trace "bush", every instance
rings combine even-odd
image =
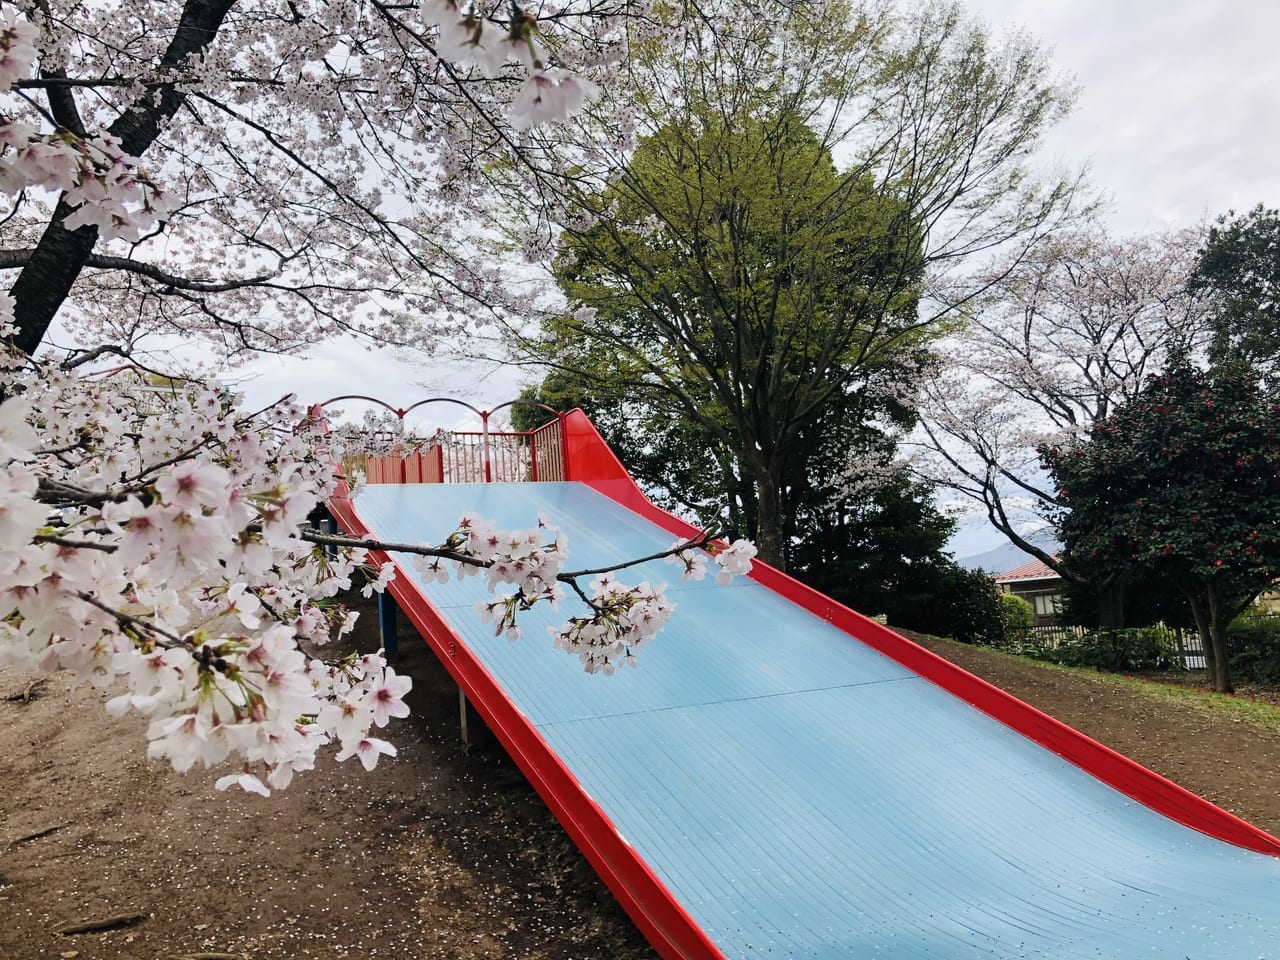
[[[1035,622],[1034,608],[1026,599],[1010,593],[1001,593],[999,598],[1002,632],[1002,645],[1020,645],[1028,642]]]
[[[1227,631],[1228,642],[1231,653],[1231,668],[1233,675],[1240,679],[1265,683],[1280,683],[1280,614],[1269,613],[1259,608],[1247,611],[1232,622]]]
[[[889,625],[952,638],[966,643],[999,644],[1003,631],[1000,598],[993,579],[982,570],[968,570],[953,563],[930,569],[928,581],[916,584],[910,596],[900,596],[887,613]]]
[[[1165,626],[1139,628],[1101,629],[1088,632],[1082,636],[1068,638],[1047,653],[1047,658],[1066,666],[1090,667],[1117,672],[1144,670],[1179,670],[1185,668],[1179,655],[1174,632]]]

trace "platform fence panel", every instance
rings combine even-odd
[[[556,420],[532,431],[440,431],[428,438],[405,438],[385,453],[357,455],[348,458],[348,469],[364,469],[367,483],[513,483],[535,481],[563,481],[566,477],[563,440],[560,422]]]

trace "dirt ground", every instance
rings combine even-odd
[[[145,758],[141,721],[109,719],[92,691],[69,692],[59,677],[38,687],[29,703],[21,698],[30,678],[0,673],[0,960],[197,958],[211,960],[318,958],[440,958],[444,960],[655,960],[652,952],[495,742],[464,752],[459,741],[457,691],[422,644],[405,641],[403,670],[413,676],[412,717],[393,730],[400,755],[368,774],[354,762],[325,765],[270,799],[213,792],[211,771],[181,776]],[[1137,691],[1000,658],[980,649],[930,640],[930,648],[1275,834],[1280,832],[1280,734],[1197,710],[1155,703]],[[136,923],[101,932],[62,935],[63,925],[136,914]],[[376,617],[369,615],[362,641],[376,645]]]

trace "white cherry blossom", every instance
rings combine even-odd
[[[409,715],[409,708],[403,701],[403,696],[408,693],[412,686],[411,678],[395,674],[390,668],[384,668],[383,674],[377,681],[367,695],[366,701],[372,714],[374,724],[384,728],[393,717],[405,717]]]
[[[511,107],[511,123],[518,129],[525,129],[538,124],[564,121],[581,109],[585,101],[598,95],[598,88],[591,82],[556,69],[535,69],[525,81]]]
[[[395,747],[387,741],[374,737],[365,737],[345,747],[337,754],[336,759],[340,761],[348,759],[353,756],[358,757],[365,769],[370,770],[374,769],[381,755],[395,756],[397,752]]]
[[[43,671],[63,670],[98,687],[114,687],[107,712],[148,716],[148,753],[182,771],[233,763],[239,772],[220,776],[215,785],[258,793],[281,788],[315,765],[316,752],[333,743],[340,758],[357,756],[366,767],[394,751],[369,731],[406,715],[411,679],[394,672],[380,652],[320,660],[325,642],[351,629],[356,615],[331,600],[361,578],[366,595],[386,589],[396,575],[393,563],[370,564],[369,547],[413,554],[432,582],[480,574],[494,597],[481,605],[483,614],[508,641],[520,638],[519,617],[538,603],[558,607],[571,583],[586,607],[554,632],[556,645],[579,658],[588,671],[609,674],[655,636],[674,610],[658,585],[627,586],[611,574],[597,577],[585,592],[565,568],[570,549],[564,534],[543,518],[529,530],[501,530],[469,513],[439,545],[367,543],[302,529],[315,504],[339,490],[333,466],[342,456],[322,424],[290,402],[247,416],[228,397],[195,384],[157,393],[144,378],[78,379],[52,369],[26,371],[8,382],[16,394],[0,401],[0,605],[6,613],[0,632],[0,662]],[[676,543],[671,550],[688,569],[701,567],[701,541]],[[720,553],[721,570],[745,570],[744,549],[736,545]]]
[[[476,265],[466,214],[474,214],[504,111],[518,128],[567,119],[599,91],[585,75],[615,63],[632,29],[609,3],[547,13],[547,24],[517,6],[491,9],[427,0],[418,21],[394,7],[326,10],[304,18],[248,2],[207,30],[166,36],[200,5],[188,5],[168,24],[59,0],[19,11],[0,0],[0,191],[8,195],[7,246],[17,260],[38,256],[46,234],[76,233],[93,241],[70,275],[73,324],[105,345],[77,356],[30,359],[48,327],[32,329],[31,304],[0,293],[0,341],[26,346],[0,352],[0,665],[58,671],[114,691],[106,710],[146,716],[148,753],[181,771],[223,766],[214,786],[263,794],[285,787],[327,747],[370,768],[396,749],[369,731],[405,714],[410,680],[392,671],[381,652],[322,659],[326,642],[351,630],[356,616],[333,599],[360,581],[370,593],[387,588],[395,567],[368,568],[368,545],[301,530],[317,505],[338,492],[341,443],[319,418],[290,400],[251,414],[217,385],[156,380],[136,371],[101,379],[80,376],[79,368],[96,354],[121,352],[154,329],[210,338],[232,351],[296,348],[332,332],[337,321],[387,342],[433,342],[457,323],[418,321],[418,315],[465,315],[476,301],[517,313],[529,305],[499,268]],[[483,574],[500,634],[515,640],[519,616],[539,602],[557,606],[570,583],[586,607],[556,632],[556,642],[600,674],[629,663],[672,614],[660,587],[602,576],[585,592],[565,569],[569,544],[545,521],[531,530],[499,531],[481,517],[467,515],[439,545],[397,545],[432,582]],[[49,67],[64,72],[80,116],[62,122],[49,107]],[[160,60],[171,43],[203,37],[176,65]],[[546,154],[548,177],[578,163]],[[384,116],[392,120],[367,137],[362,127]],[[52,194],[65,218],[51,229]],[[411,209],[392,209],[392,197],[412,198]],[[500,77],[493,86],[474,85],[479,75]]]
[[[715,559],[720,568],[717,578],[717,582],[723,585],[731,582],[734,577],[749,573],[752,563],[752,558],[757,554],[757,549],[753,543],[745,540],[739,540],[715,554]]]
[[[38,53],[39,30],[9,5],[0,7],[0,93],[9,90],[16,81],[30,75],[33,63]]]

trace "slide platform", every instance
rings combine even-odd
[[[474,607],[486,595],[480,578],[425,585],[407,562],[400,564],[392,593],[637,924],[664,958],[745,958],[947,960],[982,958],[1230,960],[1280,957],[1280,842],[766,567],[728,586],[679,580],[678,568],[656,560],[618,577],[667,583],[677,609],[669,625],[639,655],[639,666],[610,676],[587,675],[575,658],[553,649],[546,630],[573,612],[537,608],[524,614],[518,643],[494,637]],[[438,542],[466,511],[506,528],[527,529],[540,514],[567,534],[571,568],[588,568],[667,549],[682,531],[617,477],[593,482],[372,485],[332,505],[347,531],[397,541]]]

